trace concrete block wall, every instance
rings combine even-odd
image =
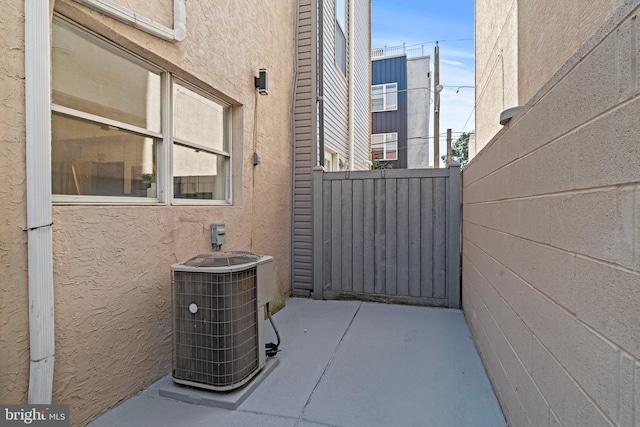
[[[510,426],[569,426],[640,425],[640,215],[640,0],[627,1],[575,54],[469,164],[463,174],[463,302],[465,315]]]

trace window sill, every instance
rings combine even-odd
[[[52,202],[53,206],[66,205],[134,205],[148,206],[149,205],[156,205],[161,206],[166,204],[157,198],[129,197],[115,197],[93,196],[83,196],[61,195],[52,195]]]
[[[171,204],[175,206],[232,206],[232,203],[226,201],[218,200],[194,199],[173,199]]]

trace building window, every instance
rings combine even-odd
[[[52,68],[52,190],[56,202],[156,203],[169,200],[202,199],[217,203],[230,203],[230,106],[174,78],[171,74],[132,55],[59,19],[55,19],[53,29]],[[173,180],[173,188],[165,188]]]
[[[397,98],[397,83],[390,83],[386,84],[376,85],[372,86],[372,112],[390,111],[397,110],[398,106]]]
[[[336,0],[335,4],[336,12],[335,41],[335,63],[339,70],[346,76],[347,54],[346,43],[346,27],[347,7],[346,0]]]
[[[328,172],[335,171],[339,171],[338,154],[332,151],[325,150],[324,155],[325,162],[324,165],[324,170]]]
[[[386,133],[382,134],[372,134],[372,159],[381,160],[385,161],[390,160],[397,160],[398,144],[398,133]]]
[[[230,116],[228,107],[189,88],[182,82],[173,82],[173,174],[174,198],[191,199],[226,200],[230,159],[230,141],[228,133]]]

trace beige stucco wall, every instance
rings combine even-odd
[[[476,0],[475,30],[476,58],[476,129],[477,152],[486,145],[501,128],[499,121],[500,113],[506,109],[527,103],[576,51],[581,46],[586,42],[605,21],[626,0],[535,0]]]
[[[518,52],[517,48],[518,38],[517,18],[519,5],[517,0],[476,0],[475,19],[475,30],[476,108],[475,113],[476,151],[480,151],[500,129],[499,118],[500,112],[506,109],[517,105],[517,74]]]
[[[8,402],[26,399],[26,391],[28,386],[29,354],[27,276],[27,239],[26,232],[22,231],[26,226],[26,204],[25,127],[24,104],[25,91],[24,84],[24,44],[23,3],[18,1],[10,1],[3,5],[3,12],[0,16],[0,82],[0,205],[0,379],[0,402]]]
[[[639,26],[640,0],[634,0],[621,9],[550,79],[503,131],[486,146],[463,171],[463,298],[465,315],[510,426],[572,426],[637,425],[640,406],[640,205],[640,30]]]
[[[80,425],[169,372],[171,364],[170,264],[211,249],[209,223],[227,223],[227,250],[247,250],[275,257],[279,282],[288,293],[290,260],[291,102],[294,62],[294,1],[218,2],[191,0],[187,2],[187,38],[180,43],[167,42],[113,20],[70,0],[56,0],[55,11],[234,104],[234,205],[222,207],[164,206],[53,206],[53,229],[56,343],[53,402],[71,404],[72,425]],[[4,6],[0,22],[0,49],[7,54],[0,55],[0,168],[3,177],[0,186],[0,312],[0,401],[6,403],[26,403],[29,367],[26,233],[22,231],[26,223],[24,87],[24,3],[13,1]],[[137,12],[157,17],[161,23],[172,15],[172,2],[164,0],[124,1]],[[256,97],[252,79],[262,67],[269,69],[270,95]],[[254,146],[262,161],[255,169],[250,162]]]

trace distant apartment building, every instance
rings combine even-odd
[[[430,57],[423,55],[422,47],[408,50],[403,46],[372,50],[372,85],[371,89],[372,103],[372,133],[371,137],[372,149],[372,160],[377,160],[382,167],[405,168],[428,168],[430,160],[429,126],[430,98]]]

